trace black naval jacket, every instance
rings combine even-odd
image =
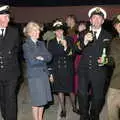
[[[9,25],[6,29],[6,31],[4,37],[0,38],[0,80],[14,80],[12,79],[16,80],[20,74],[19,66],[18,57],[20,48],[19,44],[20,42],[19,34],[17,29],[10,26]]]
[[[71,37],[65,37],[65,38],[67,42],[68,47],[66,51],[64,51],[64,47],[60,44],[58,44],[56,39],[51,40],[48,45],[48,49],[53,55],[53,59],[50,64],[50,65],[53,70],[53,74],[55,69],[55,71],[58,69],[64,68],[66,69],[67,67],[68,71],[69,72],[73,73],[73,57],[74,51],[72,46],[73,46]]]
[[[98,61],[99,57],[101,57],[103,50],[103,48],[106,48],[107,54],[109,53],[109,46],[111,42],[111,36],[108,32],[103,29],[102,29],[98,38],[98,39],[93,40],[93,42],[90,42],[85,46],[83,42],[84,38],[83,39],[84,35],[85,32],[82,33],[79,40],[80,40],[80,45],[82,49],[81,52],[82,50],[81,54],[82,54],[81,60],[79,65],[80,71],[82,68],[85,69],[94,70],[101,69],[105,68],[105,66],[101,66],[103,67],[99,66],[99,65],[97,61]]]
[[[62,92],[69,93],[73,91],[73,54],[74,52],[72,48],[73,44],[71,43],[73,42],[71,37],[65,37],[65,39],[67,42],[67,46],[68,46],[66,51],[65,51],[63,46],[59,43],[58,43],[56,39],[51,40],[48,45],[48,49],[51,53],[53,56],[53,58],[50,64],[49,63],[49,68],[52,68],[51,74],[52,72],[54,79],[53,85],[52,83],[53,87],[53,91],[56,92]]]

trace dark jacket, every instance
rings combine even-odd
[[[82,46],[82,53],[81,53],[82,55],[79,67],[80,69],[78,70],[84,69],[88,69],[93,70],[102,69],[106,66],[101,67],[100,65],[99,67],[98,61],[99,57],[101,57],[103,50],[103,48],[106,48],[108,54],[109,47],[111,39],[111,35],[103,29],[102,29],[98,38],[99,39],[97,39],[92,42],[89,42],[86,47],[85,45],[84,47],[83,42],[84,41],[81,41],[85,38],[81,38],[82,40],[79,40],[82,42],[80,43]]]
[[[6,32],[4,37],[2,38],[0,38],[0,80],[16,80],[19,75],[20,75],[19,64],[18,58],[19,58],[20,42],[20,37],[17,29],[10,26],[6,28]]]
[[[59,70],[64,69],[66,72],[66,68],[68,73],[61,71],[62,73],[60,74],[66,74],[66,75],[70,73],[71,73],[70,77],[72,75],[73,71],[73,57],[74,51],[72,47],[72,39],[73,38],[69,37],[64,38],[66,39],[68,47],[66,51],[64,51],[64,47],[60,44],[59,45],[56,39],[51,40],[48,45],[48,49],[51,53],[53,56],[53,58],[49,65],[53,70],[53,74],[55,71],[55,73]]]
[[[48,48],[51,53],[53,56],[53,58],[51,62],[50,67],[52,68],[52,72],[54,79],[54,81],[52,85],[53,87],[53,91],[56,92],[62,92],[69,93],[73,91],[73,52],[74,54],[72,47],[72,41],[71,37],[65,37],[66,42],[67,40],[67,45],[68,47],[66,51],[65,51],[63,46],[59,43],[58,43],[56,39],[51,40],[48,45]]]

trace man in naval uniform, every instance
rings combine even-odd
[[[107,49],[109,45],[109,43],[111,39],[111,35],[106,31],[102,28],[102,24],[104,23],[104,19],[105,21],[107,15],[105,10],[99,7],[95,7],[91,9],[90,9],[88,13],[88,14],[90,21],[91,24],[89,30],[84,31],[84,34],[80,33],[83,35],[80,38],[80,43],[78,47],[82,52],[82,55],[80,63],[78,69],[79,67],[78,74],[80,79],[79,82],[78,94],[79,98],[80,116],[80,120],[99,120],[99,114],[102,108],[104,99],[105,97],[105,91],[104,89],[105,83],[107,79],[107,69],[105,63],[102,63],[101,65],[101,58],[103,50],[104,47],[107,55]],[[89,106],[88,92],[89,86],[91,86],[92,92],[91,101]],[[95,32],[95,36],[94,34]]]
[[[10,19],[9,6],[7,5],[4,5],[0,6],[0,103],[1,113],[4,120],[17,120],[17,110],[16,97],[16,93],[17,81],[20,74],[18,58],[19,48],[19,36],[18,31],[17,29],[12,27],[9,25],[8,24]]]

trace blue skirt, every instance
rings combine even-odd
[[[43,75],[45,74],[41,75],[43,76],[37,77],[28,78],[28,84],[30,92],[31,99],[32,105],[33,106],[43,106],[47,104],[48,102],[52,101],[51,91],[49,82],[48,78],[49,77],[45,75],[47,74]]]

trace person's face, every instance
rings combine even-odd
[[[8,25],[10,19],[9,18],[9,14],[0,14],[0,27],[6,28]]]
[[[104,22],[104,18],[102,16],[98,15],[92,15],[91,19],[90,17],[90,22],[94,28],[95,29],[99,29],[102,25]]]
[[[79,23],[78,30],[80,32],[86,29],[86,25],[84,23],[81,23],[80,25]]]
[[[33,27],[29,33],[29,36],[34,39],[38,39],[40,34],[40,30],[38,28],[34,27]]]
[[[61,29],[59,29],[55,31],[56,36],[57,38],[61,38],[63,36],[63,32],[65,32]]]
[[[69,17],[66,19],[67,26],[69,27],[73,27],[75,24],[75,20],[73,18]]]
[[[114,26],[118,33],[119,35],[120,33],[120,23],[116,24]]]

